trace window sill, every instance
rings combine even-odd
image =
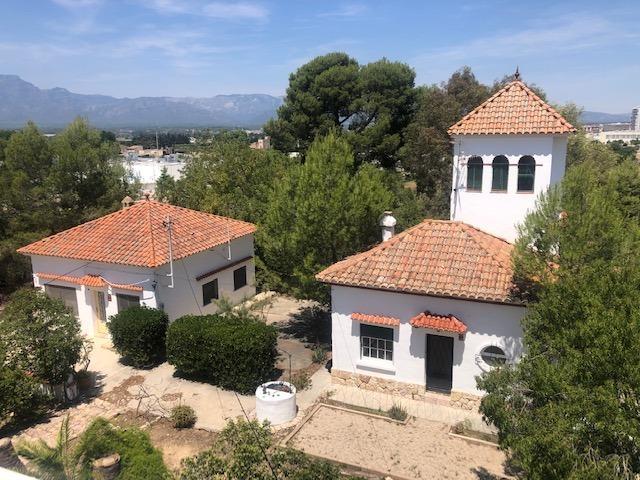
[[[491,190],[491,193],[500,193],[504,194],[508,193],[508,190]]]
[[[515,193],[520,194],[534,194],[534,191],[518,191]]]
[[[482,190],[476,190],[466,189],[464,190],[468,193],[482,193]]]
[[[395,375],[396,371],[395,367],[392,361],[368,358],[361,358],[356,364],[356,368],[366,370],[371,370],[383,373],[391,374]]]

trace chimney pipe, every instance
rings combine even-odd
[[[393,216],[391,211],[385,211],[381,216],[379,220],[379,224],[381,228],[382,232],[382,240],[383,242],[388,240],[394,235],[395,231],[395,226],[397,222]]]

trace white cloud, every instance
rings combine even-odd
[[[141,2],[141,4],[158,12],[164,14],[180,14],[199,15],[212,18],[227,19],[256,19],[261,20],[269,17],[269,11],[263,5],[252,2],[204,2],[196,0],[147,0]]]
[[[620,40],[625,33],[603,17],[577,16],[568,17],[536,22],[514,32],[479,37],[468,42],[430,51],[416,57],[415,63],[422,63],[434,60],[454,60],[459,61],[492,57],[499,58],[521,58],[526,55],[539,54],[553,54],[587,49],[613,43]]]
[[[210,17],[217,18],[223,18],[227,19],[236,18],[263,19],[267,17],[269,13],[267,9],[260,5],[252,3],[231,3],[213,2],[204,6],[203,11],[204,14]]]
[[[338,9],[334,11],[326,12],[321,13],[316,16],[320,17],[353,17],[358,16],[364,13],[368,10],[367,6],[363,4],[347,4]]]
[[[65,8],[72,9],[90,7],[96,6],[101,4],[103,0],[51,0],[56,4],[60,6]]]

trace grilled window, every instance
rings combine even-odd
[[[233,271],[234,279],[234,290],[237,290],[247,285],[247,272],[246,265],[237,269]]]
[[[366,357],[392,361],[393,359],[393,328],[380,327],[371,325],[361,324],[360,329],[361,357]]]
[[[466,187],[468,191],[481,191],[482,189],[483,161],[481,157],[477,156],[473,156],[468,160],[467,165],[467,185]]]
[[[116,294],[118,312],[122,312],[122,311],[132,307],[140,305],[140,299],[138,296],[122,294]]]
[[[215,279],[202,285],[203,306],[205,306],[211,303],[219,298],[218,289],[218,281],[219,280]]]
[[[509,165],[508,160],[505,156],[501,155],[494,158],[492,165],[492,191],[507,191],[508,185],[508,181]]]
[[[51,285],[45,285],[45,292],[49,297],[59,299],[72,311],[74,316],[79,317],[76,289],[71,287],[67,287]]]
[[[534,192],[535,174],[535,161],[533,157],[528,155],[523,157],[519,160],[518,167],[518,181],[517,192]]]

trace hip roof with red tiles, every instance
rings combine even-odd
[[[507,134],[568,134],[577,130],[558,112],[544,101],[519,79],[509,83],[503,88],[448,129],[449,135]]]
[[[512,245],[508,242],[462,222],[428,219],[365,252],[351,256],[325,269],[316,276],[319,281],[329,284],[391,291],[415,294],[514,304],[521,303],[512,299],[513,273],[511,261]]]
[[[169,263],[169,234],[165,221],[170,218],[172,225],[172,251],[173,259],[181,259],[255,232],[256,228],[253,224],[229,218],[149,200],[144,200],[110,214],[53,235],[18,249],[19,253],[30,255],[40,255],[99,262],[147,267],[152,268]]]

